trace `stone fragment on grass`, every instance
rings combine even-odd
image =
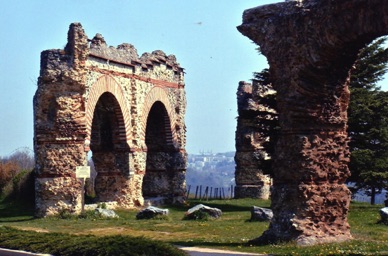
[[[156,207],[152,206],[148,206],[148,207],[144,209],[137,213],[136,218],[137,219],[151,219],[157,216],[161,215],[161,216],[170,214],[168,209],[163,209]]]
[[[251,217],[250,221],[270,221],[272,218],[273,217],[273,213],[271,209],[258,207],[257,206],[253,206],[251,210]]]
[[[222,216],[222,212],[221,210],[217,208],[213,208],[202,204],[200,204],[191,208],[186,212],[185,217],[187,219],[202,219],[205,215],[209,215],[208,216],[216,219]]]
[[[383,222],[383,223],[388,225],[388,207],[385,207],[381,209],[380,210],[381,222]]]
[[[101,217],[106,218],[119,218],[119,216],[112,210],[108,209],[96,208],[95,210],[95,214]]]

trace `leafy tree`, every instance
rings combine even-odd
[[[34,167],[34,158],[32,150],[28,148],[19,148],[10,155],[9,157],[5,158],[6,160],[10,162],[14,162],[18,164],[21,170],[31,171]]]
[[[19,167],[17,163],[8,161],[6,162],[2,160],[0,163],[0,194],[2,194],[3,193],[6,186],[16,175],[18,173]]]
[[[380,90],[377,84],[383,77],[387,70],[388,56],[388,49],[384,49],[383,45],[387,38],[380,38],[369,45],[362,50],[352,72],[350,86],[351,95],[348,113],[348,133],[350,137],[350,141],[349,145],[351,153],[350,167],[351,175],[349,180],[355,183],[354,190],[364,189],[371,197],[371,204],[375,204],[375,195],[388,185],[388,93]]]
[[[257,122],[257,132],[259,132],[261,137],[268,138],[262,145],[268,157],[263,160],[261,167],[264,173],[272,176],[273,172],[272,167],[273,160],[272,157],[274,153],[277,139],[280,128],[278,120],[277,106],[276,99],[276,93],[267,93],[264,91],[274,90],[271,84],[270,80],[269,69],[264,69],[260,72],[254,73],[254,77],[253,82],[259,85],[253,93],[253,97],[259,105],[265,107],[260,109],[256,112],[257,116],[255,118]]]
[[[5,197],[14,196],[12,197],[18,196],[18,197],[23,195],[25,190],[28,194],[24,196],[27,197],[31,196],[31,191],[33,186],[33,182],[32,170],[34,166],[34,157],[33,159],[32,151],[26,148],[16,150],[16,151],[9,156],[0,158],[0,198]]]

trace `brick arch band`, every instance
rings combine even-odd
[[[98,101],[102,94],[108,92],[112,94],[117,100],[119,109],[114,109],[117,114],[121,109],[122,115],[118,115],[119,129],[119,139],[122,141],[130,141],[131,136],[129,131],[130,119],[130,112],[128,106],[127,106],[125,97],[122,89],[115,79],[107,75],[103,75],[92,85],[86,105],[86,150],[89,150],[89,147],[91,139],[91,133],[94,111]]]
[[[172,145],[176,148],[179,146],[175,130],[175,126],[176,118],[174,109],[171,104],[169,100],[168,96],[164,89],[159,87],[153,87],[147,95],[145,99],[142,112],[141,125],[141,131],[143,141],[145,141],[145,137],[147,124],[147,119],[149,115],[151,109],[154,104],[159,101],[163,104],[167,112],[164,122],[166,133],[167,145]]]

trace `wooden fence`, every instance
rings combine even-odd
[[[232,185],[229,187],[217,187],[205,186],[199,185],[195,186],[195,192],[194,190],[194,186],[188,185],[186,193],[187,198],[191,198],[203,200],[216,199],[230,199],[234,198],[234,186]],[[193,188],[193,191],[190,190]]]

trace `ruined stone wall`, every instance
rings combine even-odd
[[[164,112],[164,142],[165,146],[161,152],[153,152],[153,158],[164,160],[152,162],[169,178],[167,184],[157,196],[164,196],[175,201],[183,201],[185,192],[186,144],[184,116],[186,109],[183,68],[178,64],[174,55],[167,55],[160,50],[138,56],[136,48],[129,44],[121,44],[117,48],[108,46],[101,35],[97,34],[93,39],[88,39],[80,23],[72,23],[68,35],[68,42],[64,50],[48,50],[41,53],[41,70],[36,93],[34,99],[34,144],[36,159],[36,215],[41,216],[55,214],[62,210],[78,213],[81,208],[81,196],[83,192],[80,180],[75,177],[76,166],[87,165],[87,152],[92,151],[97,174],[95,188],[98,201],[115,201],[121,207],[131,207],[143,205],[143,179],[147,169],[146,165],[148,150],[146,142],[147,119],[154,104],[160,102]],[[167,153],[168,159],[164,157]]]
[[[276,111],[259,103],[259,99],[268,94],[276,93],[269,87],[260,84],[256,81],[252,84],[240,81],[237,93],[238,113],[236,135],[236,149],[235,160],[236,164],[235,179],[236,183],[235,192],[235,198],[251,198],[268,199],[270,195],[271,178],[265,172],[265,160],[269,158],[268,153],[264,150],[263,145],[270,138],[262,132],[263,119],[271,118],[264,113],[276,113]]]
[[[277,92],[277,104],[281,129],[275,152],[274,179],[272,193],[272,208],[274,215],[269,228],[262,236],[251,242],[262,243],[293,240],[302,245],[343,241],[351,238],[347,215],[349,209],[350,193],[345,184],[346,178],[350,175],[347,165],[349,161],[349,153],[347,131],[347,108],[349,100],[349,71],[357,57],[359,50],[374,39],[388,33],[388,6],[384,0],[346,0],[342,1],[320,0],[306,0],[302,1],[290,1],[253,8],[244,12],[242,25],[238,27],[239,31],[258,44],[262,53],[267,57],[270,68],[271,81]]]

